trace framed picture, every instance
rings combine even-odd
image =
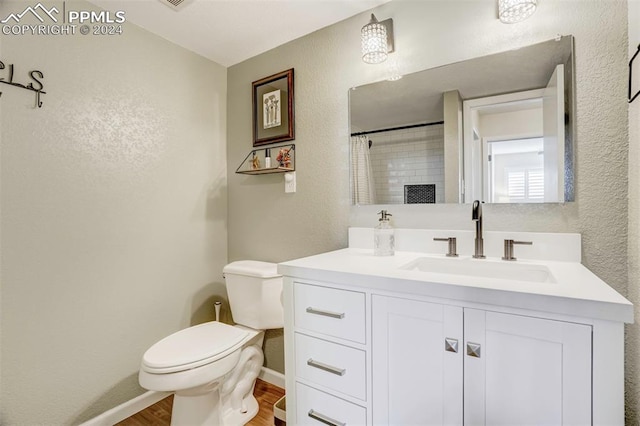
[[[295,139],[294,132],[294,69],[289,69],[252,83],[253,101],[253,147],[257,146],[287,141]]]

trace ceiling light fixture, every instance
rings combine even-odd
[[[375,14],[371,14],[371,20],[367,25],[363,26],[361,31],[362,51],[362,59],[365,63],[372,64],[376,64],[384,62],[387,58],[389,53],[393,52],[393,22],[391,18],[381,22],[376,19]]]
[[[516,23],[524,20],[531,16],[536,11],[538,0],[498,0],[498,12],[500,21],[504,23]]]

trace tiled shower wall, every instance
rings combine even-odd
[[[404,204],[404,185],[427,184],[436,184],[436,203],[444,203],[444,148],[443,125],[439,124],[423,127],[385,132],[369,135],[369,139],[373,142],[370,151],[370,156],[375,183],[377,204]]]

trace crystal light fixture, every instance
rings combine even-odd
[[[392,35],[392,20],[388,19],[379,23],[374,14],[371,14],[371,20],[367,25],[363,26],[361,31],[362,51],[362,58],[365,63],[376,64],[383,62],[387,59],[389,53],[391,50],[388,42]]]
[[[499,0],[499,18],[502,23],[516,23],[524,20],[531,16],[536,10],[538,0]]]

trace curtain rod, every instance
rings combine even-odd
[[[391,131],[409,129],[414,128],[431,126],[435,125],[444,124],[444,121],[437,121],[439,122],[426,123],[410,125],[390,128],[367,131],[352,133],[351,132],[351,136],[356,136],[372,134]]]

